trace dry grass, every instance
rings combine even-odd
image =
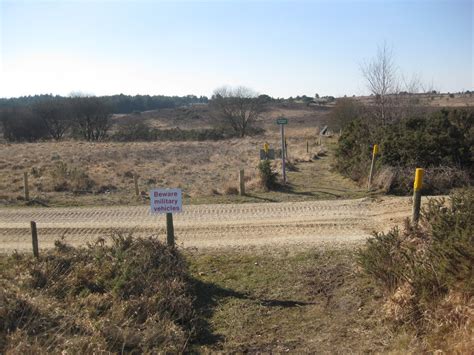
[[[232,140],[224,142],[170,142],[130,143],[90,143],[69,141],[60,143],[8,144],[0,152],[0,160],[4,167],[0,173],[0,193],[3,198],[14,199],[22,195],[23,183],[23,172],[28,171],[30,175],[31,194],[42,199],[50,200],[59,194],[56,174],[58,164],[65,164],[72,169],[82,169],[94,183],[85,193],[96,193],[115,189],[125,198],[133,195],[133,173],[140,175],[140,190],[146,193],[151,186],[170,186],[182,188],[190,196],[203,195],[208,193],[211,187],[219,187],[228,181],[237,181],[238,170],[241,166],[251,173],[253,167],[257,165],[260,140],[253,138],[247,138],[242,140]],[[74,191],[71,189],[62,194]]]

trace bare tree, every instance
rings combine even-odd
[[[338,98],[333,108],[330,113],[331,123],[337,127],[341,129],[354,120],[361,116],[363,112],[363,107],[360,103],[355,100],[351,98]]]
[[[60,140],[64,135],[70,126],[71,122],[70,117],[70,112],[67,105],[65,99],[52,99],[41,101],[34,105],[33,110],[36,115],[40,117],[48,132],[51,137],[56,140]]]
[[[80,96],[71,98],[75,122],[80,134],[88,141],[98,141],[105,138],[110,127],[110,112],[107,106],[100,98],[94,97],[87,97]]]
[[[239,87],[233,88],[225,86],[215,90],[211,102],[211,104],[218,113],[219,118],[231,127],[233,131],[241,137],[244,137],[263,111],[264,107],[263,103],[256,92],[246,87]]]
[[[398,87],[397,70],[393,58],[393,52],[385,42],[382,46],[378,47],[377,55],[371,60],[365,63],[361,66],[361,70],[364,77],[366,79],[368,88],[375,98],[376,115],[384,125],[388,120],[389,107],[391,104],[390,95],[396,94]]]

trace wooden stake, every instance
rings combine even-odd
[[[173,246],[175,245],[175,241],[174,230],[172,213],[166,213],[166,217],[167,233],[167,245],[169,246]]]
[[[245,194],[245,186],[244,173],[244,169],[241,169],[239,172],[239,188],[240,186],[239,192],[241,196],[244,196]]]
[[[136,196],[139,196],[140,192],[139,193],[138,180],[138,176],[139,175],[135,174],[133,176],[134,181],[135,193]]]
[[[32,221],[30,222],[31,226],[32,242],[33,254],[35,258],[39,258],[38,238],[37,233],[36,222]]]
[[[26,172],[24,172],[24,197],[26,201],[29,201],[29,194],[28,177],[28,173]]]
[[[372,160],[369,174],[368,185],[368,191],[370,191],[374,173],[375,163],[376,157],[378,153],[378,146],[376,143],[373,147],[373,149]]]
[[[308,154],[309,152],[309,142],[307,139],[306,144],[306,150]]]

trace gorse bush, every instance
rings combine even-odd
[[[278,173],[273,170],[271,163],[269,160],[263,160],[259,163],[258,168],[259,175],[261,186],[267,190],[271,190],[274,189],[277,185],[277,179]]]
[[[412,172],[414,168],[421,167],[431,170],[430,174],[439,184],[429,189],[434,192],[447,193],[451,187],[465,186],[466,180],[470,180],[474,174],[473,168],[474,140],[474,114],[472,110],[455,110],[443,110],[424,116],[406,118],[396,122],[380,126],[367,119],[360,118],[349,123],[345,128],[339,140],[339,144],[336,153],[336,168],[345,175],[355,180],[363,181],[367,176],[373,145],[379,144],[380,152],[376,171],[380,171],[382,166],[394,167],[397,171],[393,178],[393,183],[389,190],[400,193],[411,193],[410,185],[406,188],[403,180],[405,176],[404,171],[408,170]],[[453,177],[457,176],[462,178],[452,181],[443,178],[448,170]]]
[[[466,132],[449,118],[449,111],[444,110],[434,114],[427,118],[409,118],[391,126],[385,133],[381,141],[381,149],[383,153],[380,158],[382,164],[393,166],[399,165],[412,167],[417,166],[429,167],[438,166],[455,166],[461,168],[470,168],[472,165],[470,150],[470,145],[472,138],[469,134],[470,128]],[[472,112],[468,119],[474,125]]]
[[[8,277],[12,278],[0,292],[2,307],[0,313],[0,353],[12,351],[30,353],[67,352],[94,353],[105,352],[143,352],[147,353],[183,351],[193,331],[195,318],[191,285],[186,262],[175,248],[169,247],[152,238],[133,238],[129,235],[115,234],[109,246],[102,241],[83,249],[77,249],[58,241],[54,250],[45,254],[37,261],[18,255],[15,260],[16,270],[21,270],[24,277],[19,278],[15,271]],[[21,295],[15,284],[23,290]]]
[[[415,327],[418,332],[433,331],[441,331],[447,325],[456,325],[448,331],[460,330],[466,322],[466,310],[474,295],[474,189],[470,188],[456,193],[447,202],[443,199],[431,200],[423,211],[419,226],[413,225],[407,221],[403,230],[396,228],[386,233],[376,233],[358,253],[358,261],[364,271],[376,279],[390,297],[385,308],[390,318],[402,324]],[[458,300],[455,308],[452,303],[454,299]]]

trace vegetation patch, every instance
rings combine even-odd
[[[422,215],[419,226],[407,222],[403,230],[396,228],[386,233],[376,233],[372,239],[368,240],[366,248],[360,250],[358,255],[359,263],[367,274],[371,275],[381,286],[388,298],[383,308],[388,319],[398,326],[402,326],[416,333],[423,341],[425,350],[431,351],[437,349],[454,350],[467,353],[473,347],[472,338],[472,311],[474,304],[474,188],[455,193],[448,201],[440,200],[431,200]]]
[[[185,350],[192,336],[196,318],[193,308],[192,286],[185,261],[177,250],[166,246],[152,238],[138,239],[116,233],[109,244],[102,240],[83,249],[72,248],[59,240],[54,250],[44,253],[38,261],[18,254],[2,259],[0,285],[0,352],[37,353],[62,352],[66,351],[85,353],[134,351],[143,352],[179,352]]]
[[[140,122],[130,123],[119,127],[117,132],[110,138],[115,141],[131,142],[134,141],[195,141],[216,140],[220,140],[232,137],[232,134],[230,134],[224,130],[211,128],[207,129],[195,129],[183,130],[178,128],[166,129],[158,129],[149,127],[145,122],[139,121]]]
[[[78,167],[70,167],[62,161],[56,161],[51,170],[50,169],[50,173],[52,180],[53,186],[53,190],[58,192],[61,191],[71,191],[76,193],[85,192],[90,192],[90,189],[96,184],[83,169]]]
[[[198,352],[251,353],[355,353],[391,351],[396,341],[375,310],[383,304],[381,298],[374,298],[374,293],[381,295],[375,284],[368,276],[358,272],[354,252],[348,249],[321,248],[292,251],[257,249],[222,252],[193,253],[189,258],[191,272],[199,282],[197,290],[199,310],[206,316],[210,331],[201,335],[192,349]]]
[[[268,160],[262,160],[258,165],[258,171],[261,185],[266,191],[275,189],[278,185],[277,180],[278,174],[274,169],[272,166],[271,162]]]
[[[392,171],[389,183],[383,178],[386,191],[405,194],[411,191],[411,183],[407,184],[405,180],[412,180],[413,168],[422,167],[428,170],[426,177],[431,179],[431,183],[425,184],[425,193],[447,193],[454,187],[462,187],[470,184],[474,173],[473,169],[474,123],[474,114],[472,110],[457,109],[449,110],[444,109],[431,114],[407,117],[395,122],[379,125],[368,119],[358,118],[347,124],[340,138],[336,154],[336,167],[342,173],[351,178],[362,182],[367,178],[373,144],[380,144],[380,157],[377,162],[377,170],[379,174],[384,172],[383,167],[389,167]]]

